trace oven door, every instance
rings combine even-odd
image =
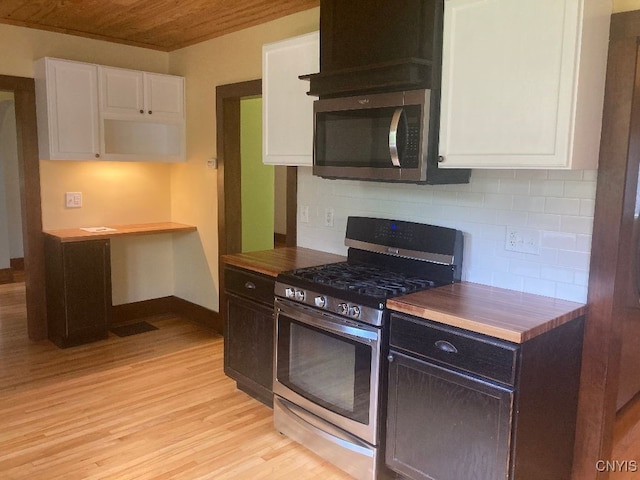
[[[277,298],[275,303],[276,323],[274,393],[283,398],[373,445],[377,444],[377,418],[380,372],[381,333],[380,329],[339,317],[323,311]]]

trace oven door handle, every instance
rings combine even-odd
[[[362,325],[350,326],[343,323],[348,321],[323,311],[315,310],[303,305],[292,305],[280,299],[276,299],[275,305],[276,317],[283,313],[293,319],[305,324],[313,326],[341,336],[350,338],[361,343],[366,343],[370,344],[379,340],[379,331],[374,328],[370,328]]]

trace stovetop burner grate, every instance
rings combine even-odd
[[[301,269],[290,272],[290,276],[317,285],[326,285],[347,292],[351,292],[370,297],[387,298],[426,289],[436,285],[433,281],[400,272],[395,272],[375,265],[344,263],[329,264]]]

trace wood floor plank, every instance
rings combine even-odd
[[[158,330],[128,337],[110,336],[107,340],[68,349],[59,349],[49,342],[31,342],[27,339],[23,284],[0,285],[0,468],[0,478],[37,480],[60,479],[81,480],[246,479],[345,480],[351,478],[306,449],[283,437],[272,426],[272,410],[236,389],[235,383],[223,374],[223,339],[183,319],[171,316],[147,318]]]

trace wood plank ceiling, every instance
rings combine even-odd
[[[0,23],[51,31],[164,51],[171,51],[318,6],[320,0],[0,0]]]

